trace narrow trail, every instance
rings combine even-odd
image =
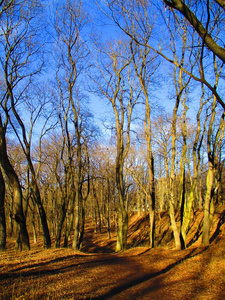
[[[0,299],[102,299],[157,299],[218,300],[225,299],[225,233],[224,214],[219,214],[212,233],[213,243],[205,247],[197,246],[198,239],[188,249],[180,251],[163,248],[133,247],[122,253],[114,253],[116,241],[116,233],[112,231],[110,241],[106,230],[95,233],[93,224],[87,223],[85,234],[85,239],[82,252],[62,248],[45,250],[41,248],[41,238],[38,245],[32,245],[32,250],[28,252],[16,252],[11,245],[6,252],[0,254]],[[136,236],[144,238],[146,225],[137,218],[137,223],[132,223],[130,228],[134,228],[129,233],[129,245],[131,246],[137,241]],[[162,229],[161,235],[168,231],[166,223]],[[195,238],[196,234],[192,226],[191,238]],[[198,231],[198,224],[193,225]]]

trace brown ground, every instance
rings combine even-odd
[[[8,245],[8,250],[0,255],[0,299],[137,299],[197,299],[214,300],[225,299],[225,234],[224,213],[219,212],[212,233],[212,245],[204,247],[199,246],[199,238],[200,234],[199,225],[202,221],[200,214],[195,216],[200,220],[192,223],[189,233],[189,243],[193,245],[183,251],[172,250],[173,242],[169,241],[171,234],[166,215],[159,222],[161,230],[157,225],[158,242],[162,248],[151,249],[142,246],[146,243],[145,236],[148,222],[144,216],[138,218],[134,216],[130,217],[129,237],[128,241],[130,246],[136,246],[122,253],[116,254],[112,252],[115,246],[115,232],[110,241],[106,231],[101,234],[95,233],[91,221],[87,224],[83,252],[76,252],[70,249],[59,249],[43,250],[39,247],[32,245],[32,250],[26,253],[21,253],[14,251],[9,240]]]

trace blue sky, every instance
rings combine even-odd
[[[109,20],[107,18],[104,14],[100,12],[94,0],[84,0],[84,5],[91,17],[90,19],[91,21],[86,30],[83,34],[83,40],[87,39],[87,35],[91,33],[97,33],[98,37],[101,38],[102,43],[106,42],[107,40],[118,39],[118,37],[123,35],[119,28]],[[173,65],[166,62],[165,60],[161,59],[161,65],[159,71],[160,81],[159,86],[153,86],[153,92],[151,89],[151,93],[150,98],[154,99],[153,100],[153,108],[159,103],[162,109],[165,109],[166,112],[170,114],[172,113],[174,105],[174,98],[175,94],[173,86],[173,81],[169,75],[168,71],[173,72]],[[102,120],[109,119],[113,119],[113,114],[110,116],[112,109],[107,99],[99,99],[96,95],[92,95],[88,93],[90,99],[90,103],[89,107],[91,111],[95,117],[95,121],[99,127],[101,127],[104,131],[104,127],[102,124]],[[191,101],[189,110],[187,115],[194,119],[199,105],[199,100],[200,94],[199,89],[199,85],[195,83],[194,90],[190,93],[190,97]],[[157,17],[156,22],[157,26],[156,29],[156,34],[158,31],[158,38],[155,34],[154,36],[153,42],[157,48],[158,47],[158,43],[161,37],[163,31],[164,25],[160,24],[160,19],[156,12]],[[90,41],[88,44],[89,49],[92,51],[92,45]],[[164,45],[166,47],[169,42],[169,38],[166,42],[166,39]],[[46,3],[52,3],[54,1],[46,0]],[[98,2],[103,5],[104,1],[103,1]],[[168,54],[169,52],[168,48],[163,51],[167,51]],[[154,1],[160,3],[162,1]],[[63,0],[60,2],[64,2]]]

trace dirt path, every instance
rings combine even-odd
[[[221,242],[220,244],[208,247],[192,248],[182,251],[175,251],[159,249],[137,248],[131,249],[122,254],[87,254],[63,249],[39,251],[32,251],[28,253],[17,254],[13,251],[1,254],[0,265],[0,299],[124,299],[205,299],[221,300],[225,298],[225,244]]]
[[[143,245],[143,241],[148,237],[148,230],[144,224],[149,224],[144,217],[136,219],[132,216],[128,239],[130,249],[123,253],[117,254],[113,253],[116,243],[116,232],[112,230],[110,240],[106,228],[100,233],[95,231],[92,222],[87,222],[83,247],[83,252],[76,252],[71,249],[60,249],[42,250],[42,241],[41,237],[37,244],[32,244],[31,251],[21,253],[14,250],[14,241],[8,240],[6,253],[0,253],[0,299],[106,299],[123,299],[184,300],[225,300],[225,222],[215,223],[215,237],[212,245],[205,247],[199,247],[198,230],[198,225],[194,224],[191,228],[190,241],[194,242],[191,247],[183,251],[177,251],[169,249],[173,247],[173,242],[169,244],[165,238],[164,244],[167,249],[160,248],[150,249],[143,247],[132,247],[139,245]],[[161,231],[161,236],[165,236],[165,232],[170,235],[168,222],[160,225]]]

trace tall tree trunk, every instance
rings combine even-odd
[[[29,238],[26,226],[26,222],[23,211],[22,202],[22,193],[20,184],[17,175],[10,162],[8,158],[6,147],[5,132],[2,122],[1,115],[0,116],[0,162],[3,169],[5,173],[8,178],[13,190],[14,211],[14,217],[16,221],[19,225],[19,241],[21,250],[29,250],[30,248]]]
[[[132,59],[134,64],[135,71],[139,79],[145,98],[145,118],[144,122],[145,130],[145,137],[147,145],[147,157],[149,176],[149,185],[147,194],[147,198],[149,207],[149,212],[150,230],[149,234],[150,246],[152,248],[154,247],[155,225],[155,188],[154,167],[154,163],[152,151],[152,139],[151,116],[151,110],[149,101],[148,88],[148,77],[146,74],[147,60],[149,52],[149,48],[145,46],[143,53],[141,49],[141,57],[142,63],[140,69],[139,68],[134,55],[134,50],[131,42],[130,47],[132,55]]]
[[[60,246],[61,235],[62,229],[66,216],[67,209],[66,208],[65,199],[62,207],[62,212],[61,210],[60,215],[57,228],[56,230],[55,243],[55,248],[59,248]]]
[[[187,228],[186,226],[184,231],[182,231],[184,222],[185,221],[185,217],[187,217],[187,224],[189,224],[190,219],[190,215],[188,214],[185,215],[185,212],[189,212],[186,209],[187,205],[186,196],[185,175],[185,171],[187,147],[187,132],[186,119],[186,115],[188,108],[185,103],[186,101],[186,94],[183,99],[182,103],[184,107],[183,110],[182,120],[181,125],[183,141],[182,151],[180,163],[180,181],[179,185],[180,195],[180,224],[180,237],[181,249],[185,249],[186,238],[186,234],[188,227]],[[192,204],[191,202],[191,206],[192,208]]]
[[[43,206],[41,199],[39,188],[38,188],[36,180],[33,182],[34,188],[34,194],[35,200],[38,210],[41,221],[42,228],[43,232],[43,241],[44,245],[47,249],[50,248],[51,248],[51,239],[48,226],[47,219],[44,207]]]
[[[69,183],[66,184],[71,186],[69,188],[68,186],[69,192],[67,190],[67,198],[68,198],[65,204],[65,218],[66,220],[66,215],[68,212],[68,225],[67,223],[67,219],[66,222],[65,230],[64,243],[64,247],[67,247],[68,245],[68,239],[70,235],[72,227],[73,227],[74,213],[74,206],[76,194],[75,190],[73,172],[75,171],[72,169],[72,165],[70,165],[69,168],[70,175],[70,179]]]
[[[117,233],[117,237],[116,252],[118,252],[123,251],[127,249],[127,240],[128,222],[128,217],[127,213],[125,209],[119,205],[118,212],[118,222]]]
[[[209,127],[208,129],[207,144],[208,159],[209,167],[207,175],[206,186],[207,189],[205,198],[204,211],[203,229],[202,238],[202,244],[205,245],[209,244],[211,222],[212,222],[214,211],[214,202],[213,204],[214,198],[214,181],[215,167],[218,162],[218,157],[220,150],[223,138],[224,138],[224,123],[225,113],[223,112],[220,120],[220,124],[217,130],[216,134],[214,138],[212,138],[213,134],[213,127],[216,114],[216,98],[215,96],[212,105],[212,112]]]
[[[38,243],[37,242],[37,235],[35,225],[33,220],[32,225],[34,237],[34,244]]]
[[[170,193],[169,198],[169,206],[170,218],[173,232],[175,241],[176,249],[181,249],[180,231],[177,225],[175,218],[175,194],[174,196],[175,188],[174,184],[175,178],[175,168],[176,148],[176,135],[177,117],[177,113],[180,101],[180,98],[181,94],[178,94],[176,99],[176,103],[173,111],[172,132],[172,151],[171,164],[171,168],[169,182],[169,188],[170,186],[169,193]]]
[[[149,213],[150,231],[150,236],[149,234],[150,240],[150,248],[154,248],[155,232],[155,193],[154,174],[154,161],[152,155],[152,153],[150,159],[151,163],[149,167],[149,186],[150,184],[148,198],[149,209]]]
[[[70,209],[73,210],[69,213],[68,220],[69,218],[68,223],[66,227],[66,230],[64,238],[64,247],[68,247],[68,241],[70,237],[71,231],[73,226],[74,216],[74,210]],[[74,208],[74,201],[73,199],[73,203],[72,207]]]
[[[123,146],[121,147],[120,141],[122,144],[122,142],[119,138],[117,149],[116,170],[116,180],[118,192],[119,201],[118,214],[118,220],[117,237],[116,252],[122,251],[126,250],[127,246],[127,241],[128,221],[128,217],[125,204],[125,191],[124,187],[123,170]]]
[[[182,229],[182,235],[186,248],[186,239],[187,233],[191,218],[191,212],[193,208],[194,199],[199,197],[197,195],[196,197],[197,191],[197,185],[199,170],[201,160],[201,156],[200,152],[206,128],[206,124],[208,119],[206,116],[204,123],[202,135],[201,132],[201,122],[200,118],[201,114],[204,104],[204,94],[205,96],[204,86],[202,85],[203,92],[202,93],[201,100],[201,104],[198,112],[196,117],[197,121],[197,130],[194,142],[193,149],[193,179],[191,180],[191,184],[189,196],[184,210],[184,214],[182,226],[181,231]],[[201,192],[201,184],[199,184],[199,188]]]
[[[83,168],[82,157],[81,132],[81,128],[79,122],[79,110],[76,109],[75,104],[73,98],[73,85],[69,85],[69,92],[70,96],[69,96],[72,107],[73,114],[74,120],[74,125],[76,136],[76,140],[77,144],[76,151],[77,167],[75,183],[75,194],[76,192],[75,200],[74,221],[74,230],[73,249],[75,250],[79,250],[79,239],[80,233],[79,229],[80,219],[80,209],[82,209],[82,190],[83,180],[82,176],[83,174],[82,170]]]
[[[80,221],[79,232],[80,230],[79,235],[79,242],[78,247],[80,251],[82,248],[83,239],[84,235],[85,219],[85,202],[84,200],[82,201],[81,214]]]
[[[6,244],[6,229],[5,212],[4,204],[5,200],[5,184],[3,176],[0,167],[0,251],[3,250],[5,250]]]
[[[182,233],[182,229],[184,221],[184,217],[186,205],[187,205],[186,200],[186,194],[185,177],[185,162],[183,165],[183,168],[181,168],[181,172],[182,172],[180,180],[180,235],[181,249],[185,249],[186,243],[186,235],[184,236]],[[186,233],[186,231],[184,232]]]
[[[100,212],[99,202],[97,197],[96,192],[94,185],[93,186],[93,194],[95,201],[95,211],[96,227],[96,233],[98,228],[99,230],[100,235],[101,233],[102,227],[101,210]]]
[[[78,183],[75,184],[76,192],[75,202],[74,215],[74,231],[73,246],[72,246],[74,250],[79,250],[79,219],[80,203],[79,195],[77,190],[78,188],[76,186]]]
[[[170,193],[169,210],[171,224],[175,241],[175,246],[177,250],[181,249],[180,231],[177,225],[175,217],[174,199],[174,195],[173,190],[174,190],[173,183],[171,186]]]
[[[110,189],[109,174],[109,170],[107,173],[107,227],[108,235],[109,239],[111,239],[110,228]]]
[[[209,244],[210,232],[210,227],[211,211],[210,209],[211,205],[211,201],[213,201],[213,190],[214,172],[212,163],[209,163],[209,168],[207,176],[207,181],[206,185],[207,189],[205,198],[204,211],[203,227],[202,238],[202,243],[203,245],[207,245]]]

